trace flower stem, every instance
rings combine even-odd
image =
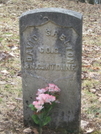
[[[42,134],[42,127],[40,127],[39,130],[39,134]]]

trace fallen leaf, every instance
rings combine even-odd
[[[101,97],[101,94],[97,94],[97,96]]]
[[[88,128],[90,129],[86,130],[87,134],[89,134],[93,132],[94,130],[94,128]]]
[[[93,70],[98,71],[96,70],[100,70],[100,67],[93,67]]]
[[[14,50],[17,50],[19,48],[15,46],[10,49]]]
[[[11,85],[17,85],[13,82],[10,82]]]
[[[38,130],[35,128],[33,130],[34,134],[39,134]]]
[[[99,99],[100,103],[101,101],[101,96]]]
[[[9,53],[10,57],[15,57],[14,53],[12,52],[13,53]]]
[[[22,131],[25,133],[31,133],[33,131],[29,128],[27,128]]]
[[[0,85],[2,85],[6,84],[6,81],[0,81]]]
[[[10,73],[6,70],[2,70],[1,73],[4,73],[2,74],[6,75]]]
[[[11,105],[16,106],[16,102],[7,102],[8,105]]]
[[[2,128],[0,128],[0,132],[4,131],[4,129]]]
[[[6,105],[10,110],[14,110],[16,107],[17,106],[10,105]]]
[[[15,57],[13,53],[9,53],[5,51],[6,52],[0,52],[0,61],[10,59],[8,58]]]
[[[90,123],[88,121],[81,120],[81,128],[83,129]]]
[[[96,93],[96,89],[90,89],[90,92],[95,93]]]
[[[16,98],[14,99],[22,101],[24,99],[20,98]]]

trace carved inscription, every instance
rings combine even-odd
[[[76,66],[77,68],[76,64],[62,64],[50,63],[52,64],[44,63],[39,63],[35,64],[35,63],[30,64],[26,62],[24,66],[25,69],[29,69],[42,70],[54,70],[58,71],[63,70],[61,71],[73,70],[71,71],[76,70]]]
[[[41,53],[54,54],[58,54],[59,53],[57,48],[44,47],[38,47],[39,52]]]
[[[51,64],[49,60],[49,63],[41,61],[40,62],[40,58],[35,64],[34,61],[35,61],[34,58],[34,48],[37,43],[39,39],[38,39],[37,35],[33,34],[30,38],[28,38],[26,46],[26,59],[24,64],[24,68],[26,69],[35,70],[54,70],[58,71],[62,70],[63,71],[68,71],[66,70],[74,71],[72,70],[76,71],[77,67],[77,65],[75,61],[75,53],[72,46],[70,42],[70,40],[66,34],[62,33],[60,34],[58,31],[58,30],[47,28],[46,28],[44,32],[46,36],[46,38],[50,37],[55,39],[56,41],[56,39],[60,40],[60,43],[64,44],[63,49],[65,50],[63,50],[65,54],[65,58],[64,62],[58,60],[53,63],[54,59]],[[51,56],[52,55],[56,56],[57,54],[60,58],[61,54],[61,52],[57,46],[50,46],[46,45],[42,44],[44,45],[38,45],[37,47],[37,51],[35,48],[35,51],[41,55],[45,55],[46,58],[47,54]]]
[[[62,41],[65,41],[66,36],[63,34],[58,38]]]
[[[27,41],[26,48],[26,62],[32,62],[33,60],[33,45],[35,45],[37,40],[38,40],[36,35],[34,35]]]
[[[46,29],[46,35],[48,36],[55,37],[56,38],[58,34],[58,31],[54,30],[53,31],[49,29]]]

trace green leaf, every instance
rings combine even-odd
[[[33,116],[32,114],[32,118],[36,124],[40,124],[40,120],[38,116],[34,114]]]
[[[50,112],[53,107],[53,105],[46,105],[44,111],[44,113],[46,116],[49,115]]]
[[[35,111],[36,109],[32,103],[31,105],[30,103],[29,108],[31,108],[32,111]]]
[[[48,115],[45,119],[44,117],[43,126],[48,124],[51,120],[51,117],[49,116]]]
[[[48,110],[49,113],[53,107],[53,105],[51,105]]]

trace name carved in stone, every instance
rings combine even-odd
[[[35,35],[35,34],[31,36],[28,40],[26,44],[26,60],[24,64],[24,68],[26,69],[43,70],[54,70],[58,71],[60,70],[65,71],[69,70],[74,71],[72,70],[76,71],[77,67],[77,65],[75,61],[75,55],[72,45],[70,44],[70,40],[66,40],[66,36],[63,32],[60,36],[58,33],[58,30],[51,30],[48,28],[46,28],[44,32],[45,32],[47,39],[49,36],[52,37],[57,38],[59,40],[64,44],[64,48],[66,52],[65,60],[65,64],[64,62],[62,63],[58,63],[54,62],[50,63],[46,63],[41,61],[39,61],[36,63],[34,63],[34,56],[33,52],[34,50],[34,46],[37,45],[38,39],[37,35]],[[37,49],[38,53],[39,53],[43,55],[52,54],[53,56],[53,54],[57,55],[61,55],[61,53],[56,46],[52,47],[51,46],[41,45],[42,46],[38,46]]]

